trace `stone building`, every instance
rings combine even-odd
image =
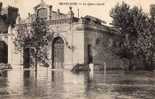
[[[52,40],[49,45],[49,51],[48,49],[49,57],[49,61],[50,67],[48,68],[64,68],[71,69],[77,64],[82,64],[86,65],[91,63],[95,64],[102,65],[106,62],[108,67],[111,68],[120,68],[123,64],[123,62],[109,50],[113,45],[118,45],[112,40],[115,39],[119,39],[120,38],[119,33],[117,30],[111,27],[105,25],[105,21],[99,19],[89,15],[79,18],[75,16],[72,7],[69,7],[68,13],[65,14],[60,11],[60,8],[56,11],[53,10],[53,6],[46,4],[43,0],[41,3],[34,7],[34,12],[36,13],[30,14],[29,14],[28,18],[24,20],[21,19],[19,14],[16,13],[17,17],[18,18],[14,17],[15,20],[16,18],[16,22],[17,23],[12,26],[8,27],[8,33],[6,30],[6,34],[2,33],[4,34],[2,35],[7,35],[7,42],[10,42],[4,44],[9,48],[5,48],[8,50],[8,59],[7,63],[12,65],[13,68],[23,68],[24,64],[28,65],[30,61],[30,56],[28,52],[28,50],[24,50],[18,51],[14,43],[15,38],[18,32],[17,31],[18,26],[25,24],[26,24],[28,27],[30,23],[34,21],[36,17],[45,18],[46,18],[49,25],[49,29],[54,36]],[[13,21],[8,21],[11,22]]]
[[[13,41],[11,40],[13,36],[12,35],[8,30],[12,28],[10,27],[14,27],[14,23],[15,24],[18,13],[18,8],[17,8],[10,6],[9,6],[5,8],[3,8],[3,4],[1,2],[0,5],[0,63],[11,63],[11,58],[10,60],[11,54],[11,50],[13,49],[10,49],[11,44],[9,44]]]

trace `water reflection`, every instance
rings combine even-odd
[[[107,71],[106,78],[105,80],[104,76],[104,72],[102,71],[95,71],[91,77],[89,72],[82,72],[78,74],[74,74],[67,70],[56,70],[54,71],[47,68],[42,68],[44,69],[39,70],[36,72],[33,70],[16,70],[4,71],[2,76],[0,78],[0,99],[52,99],[105,99],[141,99],[145,98],[150,99],[154,99],[155,95],[155,78],[154,80],[155,73],[140,71],[142,72],[131,73],[127,73],[123,71]]]
[[[52,75],[51,79],[52,77],[52,82],[56,81],[55,80],[55,75],[54,71],[51,71],[51,77]]]
[[[27,79],[25,78],[30,78],[30,70],[28,70],[24,71],[23,75],[24,73],[24,78]]]

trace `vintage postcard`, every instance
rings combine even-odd
[[[155,0],[0,0],[0,99],[155,99]]]

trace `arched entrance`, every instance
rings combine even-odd
[[[33,66],[34,63],[34,59],[32,54],[34,53],[34,49],[29,47],[27,47],[23,49],[23,64],[24,68],[30,68],[32,64]]]
[[[64,42],[62,38],[58,37],[54,39],[52,45],[52,69],[62,69],[63,68],[64,58]]]
[[[4,63],[7,64],[8,62],[8,48],[7,44],[3,41],[0,41],[0,63]]]

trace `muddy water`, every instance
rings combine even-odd
[[[5,71],[3,72],[1,77],[0,78],[0,99],[155,99],[155,73],[153,72],[139,71],[135,72],[113,71],[107,71],[107,72],[106,76],[102,71],[95,71],[93,74],[88,72],[84,72],[77,74],[72,73],[68,70],[51,70],[47,68],[43,68],[45,69],[38,70],[37,74],[34,70],[23,70],[17,69]]]

